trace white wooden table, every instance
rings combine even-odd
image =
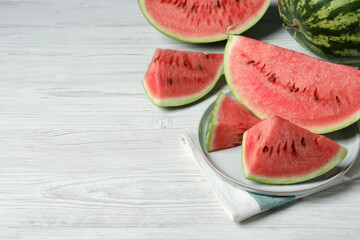
[[[224,213],[193,161],[180,145],[179,136],[183,128],[195,129],[200,116],[221,90],[228,91],[224,78],[207,97],[196,103],[186,107],[171,109],[161,109],[152,105],[140,84],[156,47],[213,52],[223,52],[225,42],[201,45],[184,43],[170,38],[158,32],[142,16],[136,1],[114,0],[76,0],[72,1],[30,0],[0,0],[0,235],[1,239],[207,239],[360,239],[360,180],[355,180],[347,184],[335,187],[300,201],[288,207],[259,215],[239,224],[231,222]],[[306,53],[281,26],[275,1],[263,19],[244,35]]]

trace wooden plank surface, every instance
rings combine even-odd
[[[156,47],[213,52],[222,52],[226,42],[202,45],[185,43],[166,37],[151,26],[142,15],[136,1],[114,0],[80,0],[58,1],[36,0],[10,1],[0,0],[0,225],[0,239],[225,239],[355,239],[360,237],[360,181],[356,180],[309,197],[289,207],[264,213],[239,224],[229,220],[214,197],[209,187],[192,160],[179,144],[179,134],[185,129],[195,129],[200,116],[221,90],[228,91],[224,77],[208,96],[192,105],[176,109],[161,109],[154,106],[147,97],[140,83]],[[306,53],[282,28],[275,0],[262,20],[244,35]]]

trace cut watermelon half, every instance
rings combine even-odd
[[[172,106],[181,106],[196,101],[208,93],[215,85],[222,73],[223,69],[223,54],[207,54],[196,52],[183,51],[167,49],[156,49],[151,62],[144,78],[143,83],[146,92],[151,100],[155,105],[163,107]]]
[[[288,121],[279,117],[273,117],[264,120],[254,126],[244,133],[242,148],[242,162],[244,175],[247,179],[260,182],[274,184],[288,184],[305,181],[321,175],[333,168],[343,160],[347,154],[347,149],[341,146],[334,141],[324,136],[315,134]]]
[[[229,148],[239,146],[242,141],[243,133],[248,129],[260,121],[257,117],[252,114],[249,110],[239,103],[234,99],[221,92],[217,98],[214,104],[211,115],[211,122],[208,129],[206,140],[206,145],[208,153],[209,152]]]
[[[270,4],[271,0],[182,0],[138,0],[141,10],[148,21],[157,29],[161,32],[169,36],[183,41],[192,42],[213,42],[227,39],[225,33],[229,25],[237,24],[237,26],[232,28],[230,33],[237,34],[245,31],[252,26],[263,16]]]
[[[306,55],[256,40],[240,36],[231,36],[226,46],[224,56],[224,70],[227,82],[232,93],[237,100],[248,108],[257,116],[262,119],[277,115],[290,121],[315,133],[328,133],[345,127],[360,119],[360,71],[353,67],[332,63],[314,58]]]

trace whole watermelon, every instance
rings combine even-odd
[[[338,63],[359,65],[360,61],[360,0],[279,0],[279,12],[285,26],[290,34],[304,47],[318,55]]]

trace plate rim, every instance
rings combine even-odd
[[[200,128],[204,116],[211,106],[213,106],[215,101],[213,101],[206,109],[202,114],[199,122],[197,126],[196,146],[200,151],[200,155],[215,172],[223,178],[228,181],[238,186],[251,192],[265,195],[269,195],[274,196],[274,195],[281,196],[292,196],[309,193],[319,189],[321,190],[324,187],[332,184],[336,180],[345,175],[357,160],[359,157],[360,151],[360,147],[358,150],[357,157],[347,166],[340,172],[334,176],[325,181],[325,182],[315,186],[300,190],[283,191],[265,190],[245,185],[238,181],[236,181],[225,174],[212,164],[210,160],[206,156],[201,146],[200,139]],[[357,121],[350,125],[356,124],[359,132],[360,132],[360,126]],[[224,93],[227,95],[231,94],[231,92],[227,92],[229,93]]]

